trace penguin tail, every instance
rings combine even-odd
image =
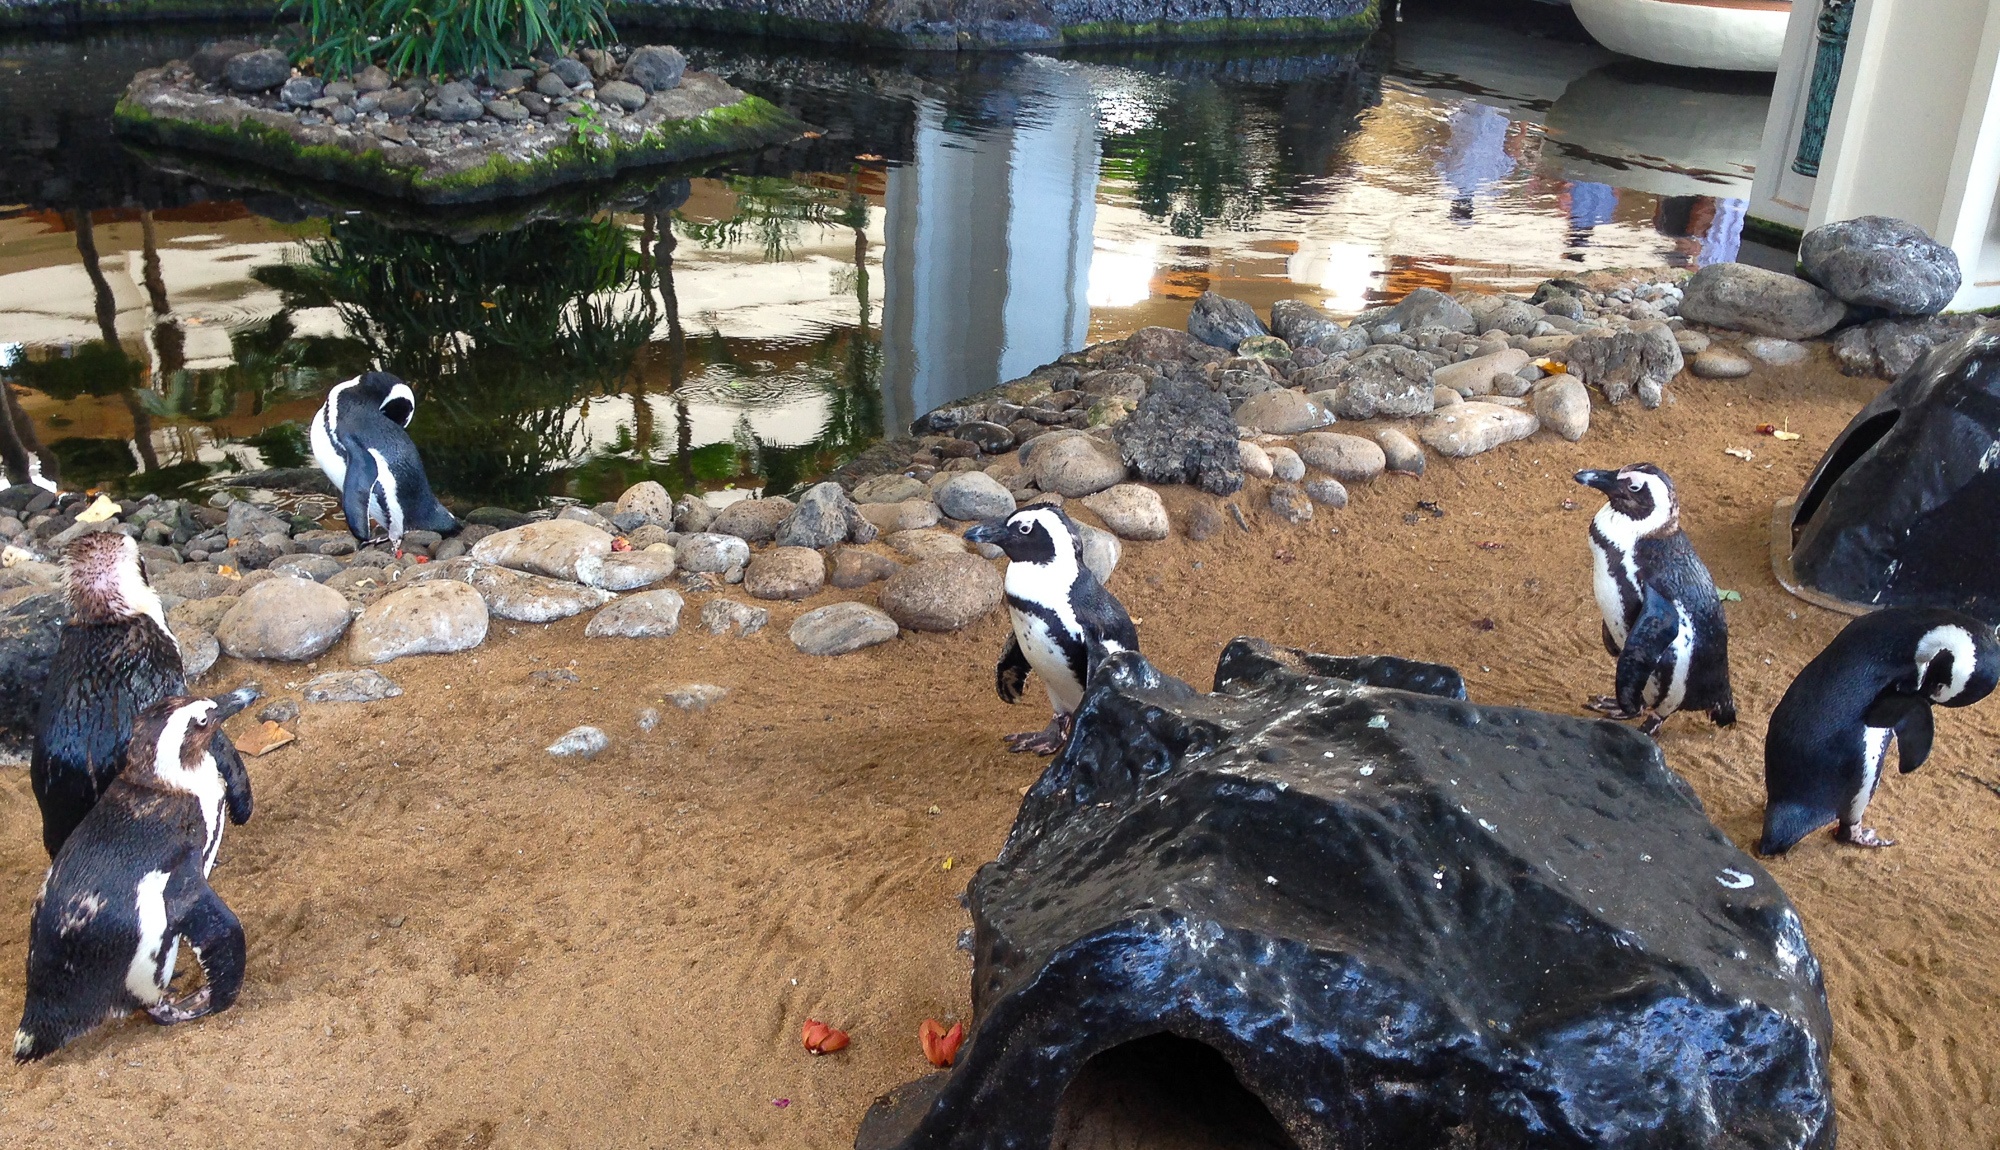
[[[26,1029],[24,1024],[14,1035],[13,1052],[14,1060],[18,1063],[25,1063],[39,1060],[52,1053],[62,1045],[61,1040]]]
[[[1736,707],[1732,696],[1727,696],[1710,709],[1709,714],[1714,724],[1723,727],[1733,726],[1737,720]]]
[[[1783,854],[1820,827],[1835,819],[1832,814],[1822,814],[1792,803],[1778,803],[1766,807],[1763,833],[1756,847],[1759,856],[1772,857]]]

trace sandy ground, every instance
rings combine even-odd
[[[966,1015],[969,960],[954,944],[969,921],[956,899],[975,867],[994,855],[1041,760],[1004,753],[996,736],[1043,723],[1040,707],[1001,705],[990,682],[1005,623],[998,614],[959,635],[912,635],[848,658],[808,660],[783,637],[802,605],[782,604],[764,634],[743,641],[688,632],[661,642],[583,640],[583,622],[504,626],[474,655],[405,660],[386,668],[407,694],[378,704],[308,707],[295,745],[251,762],[258,815],[227,835],[213,882],[245,922],[250,944],[247,990],[230,1013],[167,1030],[139,1020],[108,1027],[37,1067],[0,1070],[0,1144],[425,1147],[845,1147],[874,1096],[927,1070],[914,1035],[922,1018]],[[1680,481],[1687,527],[1721,586],[1743,593],[1729,609],[1740,724],[1724,732],[1691,715],[1668,724],[1662,745],[1732,839],[1747,846],[1760,827],[1762,729],[1790,677],[1845,621],[1785,595],[1767,570],[1767,518],[1874,388],[1817,364],[1728,384],[1683,382],[1660,413],[1597,410],[1597,428],[1578,446],[1547,437],[1356,490],[1352,506],[1295,529],[1270,519],[1257,489],[1240,496],[1253,530],[1129,547],[1111,585],[1140,619],[1145,650],[1168,671],[1205,685],[1224,642],[1241,633],[1336,652],[1387,651],[1461,666],[1476,700],[1569,712],[1611,682],[1590,594],[1585,524],[1599,497],[1568,480],[1576,468],[1655,460]],[[1863,853],[1817,836],[1771,868],[1798,904],[1825,969],[1837,1031],[1833,1075],[1846,1147],[1990,1147],[2000,1142],[1999,797],[1959,772],[1990,776],[2000,708],[1940,713],[1937,752],[1920,774],[1890,777],[1871,812],[1896,849]],[[25,770],[0,774],[0,921],[23,925],[45,864]],[[733,693],[705,715],[674,712],[650,735],[634,719],[668,684],[721,683]],[[1104,1132],[1118,1121],[1066,1115],[1073,1147],[1222,1145],[1186,1123],[1165,1140]],[[613,748],[589,763],[550,758],[541,748],[585,721],[612,732]],[[0,1016],[17,1017],[25,932],[0,932]],[[831,1058],[806,1057],[797,1036],[809,1015],[852,1030],[853,1047]],[[205,682],[217,691],[254,676],[276,695],[311,672],[223,663]],[[1765,420],[1803,433],[1793,444],[1754,435]],[[532,671],[570,667],[581,682],[543,686]],[[1439,501],[1446,517],[1404,521],[1419,498]],[[1168,491],[1176,515],[1199,494]]]

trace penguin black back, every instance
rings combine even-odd
[[[1765,743],[1766,809],[1760,854],[1781,854],[1818,828],[1837,821],[1840,839],[1861,846],[1891,845],[1861,824],[1892,738],[1896,741],[1901,772],[1912,772],[1926,760],[1933,740],[1932,705],[1965,706],[1987,697],[2000,681],[2000,644],[1992,627],[1964,613],[1942,609],[1889,608],[1854,620],[1799,673],[1772,714]]]
[[[33,907],[28,951],[26,1001],[13,1046],[17,1062],[43,1058],[103,1022],[143,1008],[158,1022],[177,1022],[225,1008],[235,1001],[245,967],[242,927],[206,882],[221,841],[223,813],[239,823],[249,817],[252,796],[242,762],[220,734],[222,720],[257,697],[253,687],[216,700],[167,697],[145,710],[134,728],[127,765],[57,853]],[[181,940],[193,945],[207,984],[178,1001],[167,997]]]
[[[42,814],[44,847],[52,858],[124,766],[133,723],[141,711],[164,698],[186,693],[181,653],[165,622],[160,600],[145,579],[133,540],[119,533],[103,531],[78,537],[66,548],[66,583],[71,615],[62,628],[38,715],[29,779]]]
[[[365,543],[375,538],[369,520],[381,523],[392,543],[398,544],[408,530],[428,530],[446,534],[459,530],[459,522],[434,498],[418,450],[405,429],[414,416],[415,396],[408,384],[387,372],[369,372],[334,386],[314,420],[311,435],[315,458],[330,480],[342,489],[342,512],[353,536]]]

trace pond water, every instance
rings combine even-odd
[[[371,365],[405,376],[421,396],[413,433],[439,491],[466,504],[532,505],[554,495],[600,501],[642,477],[709,492],[790,489],[935,406],[1014,378],[1082,344],[1184,319],[1190,299],[1211,288],[1259,305],[1296,297],[1348,315],[1417,287],[1515,289],[1564,271],[1734,259],[1768,87],[1623,62],[1587,41],[1566,11],[1533,4],[1425,7],[1414,0],[1370,42],[1029,55],[860,55],[797,44],[675,37],[694,62],[801,115],[819,134],[796,144],[691,171],[655,172],[539,205],[428,215],[343,201],[337,194],[185,157],[135,154],[111,136],[109,111],[132,72],[185,54],[223,28],[0,42],[0,439],[6,472],[125,492],[188,490],[242,471],[305,462],[303,426],[329,386]]]

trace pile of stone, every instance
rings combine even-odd
[[[443,144],[554,129],[566,135],[578,115],[613,121],[643,108],[653,94],[678,88],[686,71],[686,60],[675,47],[584,49],[560,56],[549,50],[530,67],[503,69],[437,82],[421,75],[395,80],[382,68],[371,64],[351,76],[331,79],[300,73],[282,51],[247,41],[235,40],[212,43],[193,54],[174,76],[189,88],[295,116],[302,125],[338,125],[372,133],[393,146]]]

